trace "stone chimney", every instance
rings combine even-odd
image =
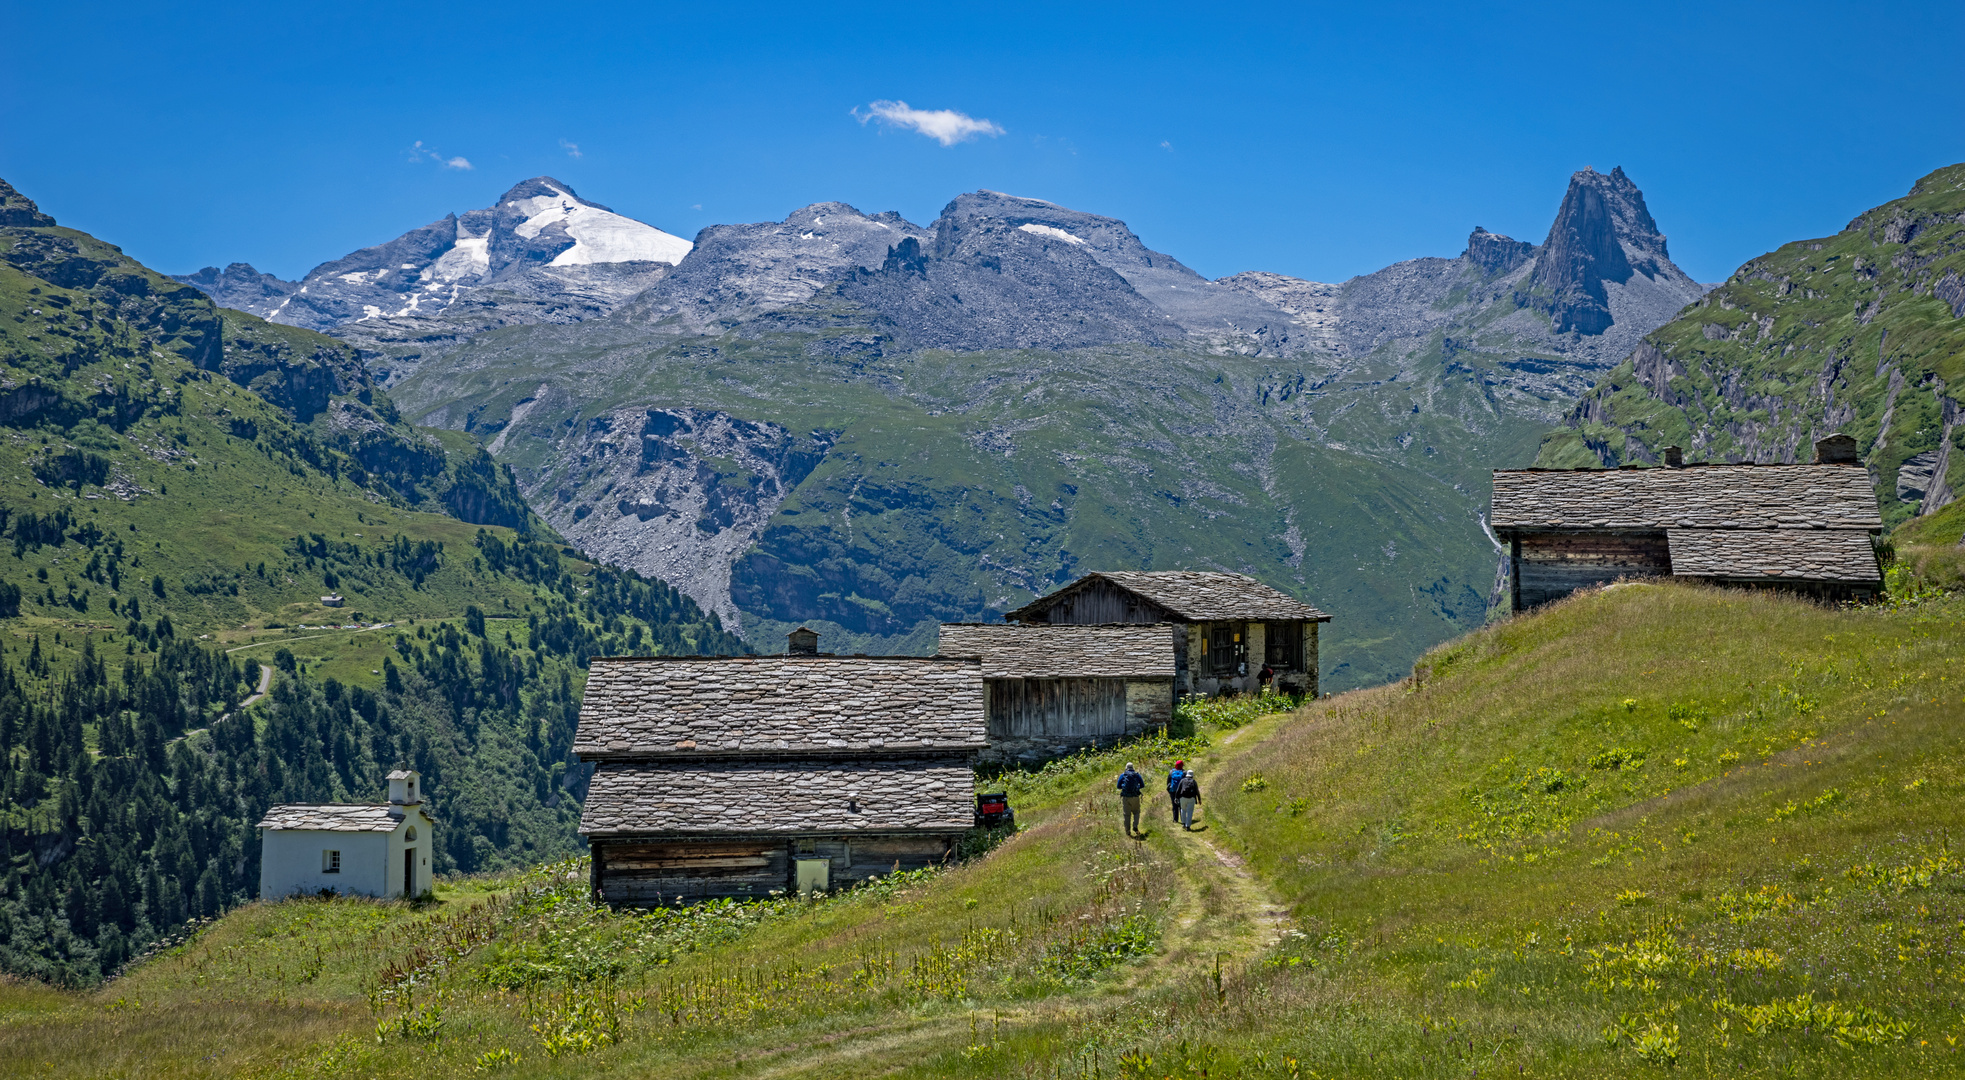
[[[1684,465],[1684,461],[1682,448],[1673,445],[1660,448],[1664,464],[1669,467],[1681,469]]]
[[[818,633],[807,628],[801,627],[792,631],[787,635],[788,639],[787,655],[818,655]]]
[[[420,805],[423,801],[419,774],[412,770],[396,770],[388,774],[386,778],[389,784],[389,803],[394,810]]]
[[[1858,464],[1859,460],[1856,439],[1846,434],[1837,432],[1815,442],[1815,464]]]

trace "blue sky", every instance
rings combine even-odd
[[[735,4],[10,4],[5,17],[15,44],[0,71],[0,174],[57,216],[170,273],[243,259],[283,277],[456,211],[487,205],[518,179],[550,173],[592,199],[688,238],[708,223],[777,219],[797,206],[831,198],[927,223],[956,192],[990,187],[1126,219],[1146,242],[1212,277],[1254,268],[1334,281],[1408,257],[1457,254],[1474,224],[1540,242],[1573,169],[1621,165],[1643,189],[1679,263],[1708,282],[1782,241],[1834,232],[1859,211],[1902,194],[1920,174],[1965,159],[1960,83],[1965,4],[1396,4],[747,6]],[[879,100],[959,113],[999,128],[951,144],[865,115]]]

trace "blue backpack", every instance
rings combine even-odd
[[[1135,770],[1126,770],[1120,774],[1117,780],[1117,789],[1122,796],[1133,797],[1140,795],[1144,786],[1144,777]]]
[[[1186,771],[1181,769],[1175,768],[1170,771],[1167,783],[1167,790],[1171,794],[1176,792],[1182,779],[1187,775]]]

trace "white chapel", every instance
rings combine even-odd
[[[429,890],[433,881],[431,857],[435,822],[423,808],[420,775],[408,769],[388,773],[389,800],[388,804],[292,804],[271,807],[258,825],[262,838],[260,897],[268,901],[325,892],[348,895],[412,898]]]

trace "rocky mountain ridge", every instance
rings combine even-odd
[[[1340,614],[1356,635],[1333,646],[1333,686],[1391,678],[1417,649],[1482,618],[1496,558],[1479,525],[1486,466],[1522,460],[1620,341],[1633,341],[1699,289],[1671,265],[1634,185],[1585,170],[1574,178],[1552,234],[1567,276],[1536,279],[1544,247],[1476,229],[1459,258],[1414,260],[1334,286],[1255,271],[1212,282],[1145,244],[1120,220],[992,191],[958,195],[929,227],[835,203],[813,204],[774,222],[709,227],[678,265],[630,300],[540,315],[486,285],[464,290],[443,312],[351,320],[337,328],[422,424],[471,430],[516,471],[534,508],[572,542],[673,583],[759,643],[803,621],[852,652],[930,649],[937,619],[989,617],[1089,565],[1217,568],[1251,572]],[[1599,301],[1612,317],[1601,330],[1555,332],[1556,314]]]
[[[1655,463],[1665,445],[1681,446],[1689,459],[1771,462],[1806,461],[1814,440],[1836,430],[1855,435],[1876,483],[1886,522],[1893,524],[1947,506],[1965,486],[1965,324],[1965,163],[1940,169],[1920,179],[1906,196],[1860,214],[1835,236],[1796,241],[1747,263],[1695,305],[1649,334],[1574,407],[1542,446],[1538,463],[1555,466]]]
[[[1669,259],[1666,243],[1635,184],[1618,168],[1604,175],[1587,168],[1574,174],[1545,241],[1538,246],[1475,227],[1459,257],[1407,260],[1334,286],[1256,272],[1221,280],[1271,302],[1307,310],[1299,319],[1312,345],[1350,363],[1376,361],[1411,375],[1441,366],[1513,392],[1519,407],[1536,409],[1552,422],[1602,372],[1629,354],[1645,333],[1668,320],[1705,291]]]
[[[297,282],[287,282],[240,262],[174,278],[203,290],[220,303],[282,324],[327,330],[362,321],[439,315],[471,290],[493,287],[513,297],[570,301],[582,317],[603,312],[652,285],[689,254],[691,243],[575,195],[571,186],[544,175],[515,185],[493,207],[451,215],[383,243],[319,265]]]

